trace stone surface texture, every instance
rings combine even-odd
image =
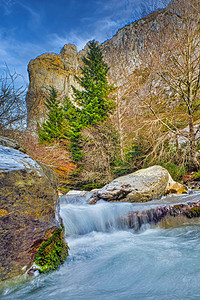
[[[27,103],[28,123],[28,128],[34,130],[36,129],[37,121],[44,122],[47,110],[44,104],[47,95],[50,88],[53,87],[57,89],[59,97],[63,98],[67,95],[70,95],[72,92],[72,86],[79,87],[74,77],[80,73],[79,65],[81,64],[80,59],[80,55],[78,55],[76,46],[71,44],[66,44],[61,50],[60,54],[51,53],[47,53],[39,56],[35,59],[31,60],[28,66],[29,80],[29,86],[27,95],[26,99]]]
[[[137,231],[143,226],[156,225],[158,224],[161,228],[168,228],[182,226],[182,225],[197,224],[199,225],[200,221],[200,194],[192,194],[194,195],[189,195],[183,199],[182,197],[178,197],[170,196],[164,198],[157,201],[151,201],[147,207],[144,203],[144,207],[141,206],[140,210],[131,212],[128,216],[125,216],[124,221],[126,225],[130,228],[132,228]]]
[[[145,202],[160,198],[161,196],[172,193],[181,193],[185,192],[184,186],[174,181],[173,181],[170,175],[167,170],[160,166],[153,166],[148,168],[140,170],[128,175],[120,177],[114,180],[110,183],[105,186],[101,189],[93,193],[89,201],[91,204],[96,202],[101,199],[106,201],[127,202]]]
[[[17,150],[4,146],[0,146],[0,242],[0,281],[8,279],[18,275],[24,274],[30,268],[34,261],[38,250],[42,243],[51,237],[55,231],[61,228],[61,221],[57,207],[57,189],[58,181],[51,169],[34,161],[27,155]]]

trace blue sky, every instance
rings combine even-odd
[[[23,75],[25,82],[28,82],[27,75],[27,65],[30,60],[46,52],[52,52],[59,53],[64,44],[71,42],[75,44],[80,51],[90,39],[94,39],[101,42],[112,37],[116,33],[118,29],[135,20],[140,15],[141,7],[149,0],[53,0],[0,0],[0,73],[5,67],[5,62],[11,71],[15,71]]]

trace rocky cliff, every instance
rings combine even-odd
[[[76,45],[69,44],[64,46],[59,54],[51,53],[47,53],[40,56],[35,59],[30,61],[28,68],[29,78],[29,87],[27,95],[28,126],[31,128],[35,126],[38,120],[43,121],[45,117],[46,112],[46,108],[44,105],[45,97],[47,93],[49,88],[52,86],[56,88],[61,96],[67,95],[71,93],[71,85],[77,86],[76,81],[75,83],[74,75],[78,74],[78,69],[80,58],[78,55]]]
[[[24,274],[34,264],[36,269],[43,271],[56,268],[60,264],[64,262],[68,252],[68,248],[63,237],[62,221],[57,210],[57,188],[58,182],[53,172],[47,167],[34,161],[27,155],[17,150],[0,145],[0,240],[0,281]],[[7,146],[10,141],[7,140]],[[59,251],[55,252],[58,247]],[[56,255],[51,254],[56,252]]]
[[[70,95],[72,90],[71,85],[78,87],[73,75],[79,75],[81,63],[81,57],[86,53],[87,47],[78,53],[75,45],[67,44],[62,49],[60,54],[51,53],[42,55],[33,60],[30,61],[28,68],[30,82],[27,97],[28,119],[28,129],[34,129],[38,120],[43,121],[45,113],[44,100],[46,91],[50,86],[54,86],[59,92],[61,96]],[[112,39],[108,40],[101,45],[104,55],[105,60],[108,64],[110,68],[108,76],[109,76],[109,81],[118,87],[118,93],[119,100],[123,98],[126,93],[126,99],[130,98],[129,92],[127,95],[127,91],[131,88],[132,81],[131,77],[136,69],[140,64],[139,54],[143,46],[143,41],[146,34],[149,30],[155,30],[160,22],[168,18],[169,13],[167,9],[157,11],[142,19],[120,29]],[[137,102],[135,99],[135,104],[137,107]]]

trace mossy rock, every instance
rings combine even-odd
[[[61,262],[66,258],[67,248],[64,244],[63,233],[59,235],[59,231],[55,234],[57,230],[61,230],[62,223],[57,206],[58,195],[57,192],[57,180],[51,169],[34,161],[27,155],[17,150],[6,147],[0,145],[0,154],[1,158],[0,169],[0,192],[1,190],[0,202],[0,281],[4,281],[10,279],[28,272],[36,258],[38,252],[38,248],[53,235],[56,242],[54,244]],[[59,252],[57,248],[62,245],[63,249]],[[58,244],[60,239],[63,243]]]
[[[200,207],[195,207],[191,209],[186,212],[185,214],[187,217],[188,218],[195,218],[200,217]]]
[[[53,234],[47,241],[43,242],[38,251],[35,262],[36,268],[40,273],[44,273],[49,272],[49,271],[58,269],[59,266],[65,262],[66,258],[68,255],[68,251],[69,249],[67,245],[64,240],[63,234],[63,230],[61,229],[57,229]]]

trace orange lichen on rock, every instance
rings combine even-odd
[[[0,209],[0,216],[7,216],[8,215],[8,211],[5,209]]]

